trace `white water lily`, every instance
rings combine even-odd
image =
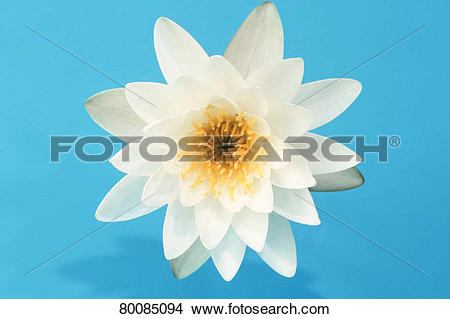
[[[307,131],[327,123],[344,111],[361,92],[361,83],[350,79],[330,79],[301,85],[303,70],[302,58],[283,59],[283,29],[277,10],[271,2],[265,2],[254,10],[239,29],[223,56],[209,56],[185,30],[167,18],[161,18],[156,22],[154,37],[157,58],[167,84],[147,82],[128,83],[125,88],[109,90],[99,93],[87,100],[86,107],[93,119],[106,130],[116,136],[168,136],[177,141],[183,136],[196,135],[239,135],[242,144],[249,145],[260,136],[266,137],[278,152],[289,145],[282,143],[286,137],[307,135],[321,144],[325,138]],[[342,155],[352,155],[352,161],[334,163],[318,153],[319,162],[311,162],[299,156],[287,163],[245,162],[237,159],[225,164],[211,161],[190,163],[180,162],[177,158],[163,163],[149,162],[140,157],[139,143],[131,143],[110,160],[115,167],[127,175],[115,185],[97,208],[96,218],[106,222],[127,220],[141,216],[168,204],[163,231],[164,255],[171,263],[172,270],[177,278],[186,277],[196,270],[210,257],[225,281],[231,280],[239,269],[247,246],[256,251],[267,264],[281,275],[289,277],[295,275],[297,264],[296,247],[289,221],[311,225],[321,224],[319,217],[308,189],[316,187],[319,191],[351,188],[360,185],[362,178],[354,167],[359,162],[356,154],[342,144],[334,144],[332,153]],[[334,173],[349,180],[342,186]],[[129,152],[129,160],[122,160],[123,151]],[[316,185],[316,178],[324,183]]]

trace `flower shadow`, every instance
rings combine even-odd
[[[310,286],[314,279],[312,275],[300,269],[294,278],[285,278],[277,274],[262,262],[256,254],[248,249],[241,268],[235,278],[230,282],[223,281],[210,259],[195,273],[189,277],[182,280],[176,279],[171,275],[169,263],[164,258],[161,242],[151,237],[133,236],[119,238],[116,254],[89,257],[65,264],[58,270],[65,279],[87,286],[84,297],[103,298],[263,298],[321,298],[318,294],[311,290]]]

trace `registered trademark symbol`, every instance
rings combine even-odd
[[[391,136],[390,135],[389,141],[389,145],[394,148],[399,147],[401,143],[401,140],[399,136],[395,135]]]

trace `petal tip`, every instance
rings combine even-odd
[[[295,262],[287,267],[278,273],[281,275],[288,278],[291,278],[295,276],[297,269],[297,261],[295,261]]]
[[[156,21],[154,27],[154,37],[155,45],[159,35],[162,33],[160,32],[164,32],[164,29],[170,27],[170,25],[173,25],[178,26],[177,24],[170,19],[166,17],[159,17]]]
[[[355,155],[355,160],[357,164],[361,163],[362,161],[362,157],[360,155],[356,154]]]
[[[177,279],[180,280],[186,278],[187,276],[180,273],[174,268],[173,263],[170,263],[170,266],[172,274],[176,280]]]
[[[355,98],[353,99],[356,99],[362,90],[362,83],[359,81],[355,79],[347,78],[342,79],[344,80],[349,84],[348,87],[353,92],[355,92]]]
[[[100,97],[108,93],[112,93],[122,91],[125,89],[121,88],[113,88],[115,89],[110,89],[99,92],[96,93],[91,96],[85,100],[84,104],[87,109],[92,105],[90,105],[95,99]]]
[[[317,185],[317,181],[315,177],[311,175],[310,186],[308,186],[308,188],[311,187],[313,187]]]
[[[361,93],[362,89],[362,83],[360,81],[353,79],[352,80],[356,94],[355,100],[357,96]]]
[[[222,275],[221,273],[221,277],[222,277],[224,281],[229,282],[235,277],[233,275],[233,277],[225,275]]]
[[[167,249],[163,244],[163,246],[164,256],[166,260],[171,260],[176,258],[180,256],[181,254],[182,253],[175,254],[177,253],[169,252]]]
[[[109,218],[106,218],[101,216],[101,212],[97,209],[97,211],[95,213],[95,217],[98,221],[106,223],[112,223],[110,222],[120,221],[118,220],[113,219]]]
[[[265,240],[261,245],[250,247],[251,248],[256,252],[259,253],[263,251],[265,244]]]
[[[238,268],[230,271],[231,270],[226,270],[218,268],[217,268],[220,275],[223,279],[224,281],[229,282],[235,277],[238,272],[239,268],[238,266]]]
[[[98,212],[97,210],[95,213],[95,217],[98,221],[103,222],[104,222],[106,221],[102,218],[101,218],[99,213]]]
[[[85,100],[84,105],[87,110],[88,110],[90,105],[89,105],[94,97],[96,95],[92,95],[94,96],[91,96]]]
[[[160,17],[156,20],[155,25],[156,26],[157,26],[163,23],[172,23],[174,22],[170,19],[166,17]]]
[[[360,181],[359,185],[358,185],[354,188],[361,186],[365,183],[365,178],[363,174],[355,167],[356,170],[358,174],[359,179],[360,177]]]
[[[290,270],[286,273],[284,275],[285,277],[290,278],[294,277],[296,273],[296,267]]]
[[[278,14],[277,8],[276,8],[275,4],[271,1],[264,1],[264,2],[260,4],[257,8],[259,8],[267,10],[272,10]]]
[[[206,249],[211,250],[215,248],[218,244],[221,241],[214,241],[206,239],[204,235],[203,237],[201,232],[200,234],[200,239],[202,244],[203,244]]]

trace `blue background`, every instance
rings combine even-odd
[[[95,209],[105,194],[123,176],[108,163],[87,164],[76,160],[73,154],[65,154],[59,164],[49,164],[49,135],[109,135],[93,122],[82,104],[92,94],[118,85],[26,28],[28,24],[95,66],[123,82],[144,81],[162,82],[153,47],[153,24],[159,16],[168,16],[188,30],[210,54],[221,54],[243,20],[260,2],[238,0],[216,1],[57,1],[44,0],[36,2],[11,1],[0,10],[1,47],[0,52],[1,103],[0,130],[1,197],[0,244],[0,297],[33,298],[292,298],[450,298],[450,232],[448,144],[449,107],[448,86],[450,46],[449,1],[276,1],[285,29],[285,56],[305,58],[305,82],[340,76],[421,26],[426,28],[348,76],[363,82],[363,93],[344,114],[318,132],[325,135],[348,134],[366,135],[369,143],[375,143],[379,134],[400,135],[403,145],[389,152],[389,163],[380,164],[372,153],[360,167],[366,178],[365,186],[348,192],[314,194],[315,203],[429,274],[424,275],[321,212],[322,225],[314,227],[293,224],[300,262],[296,277],[289,279],[278,276],[249,249],[236,279],[229,283],[223,281],[210,261],[190,278],[175,280],[163,255],[162,240],[163,209],[136,220],[109,225],[26,276],[26,272],[103,224],[94,219]]]

